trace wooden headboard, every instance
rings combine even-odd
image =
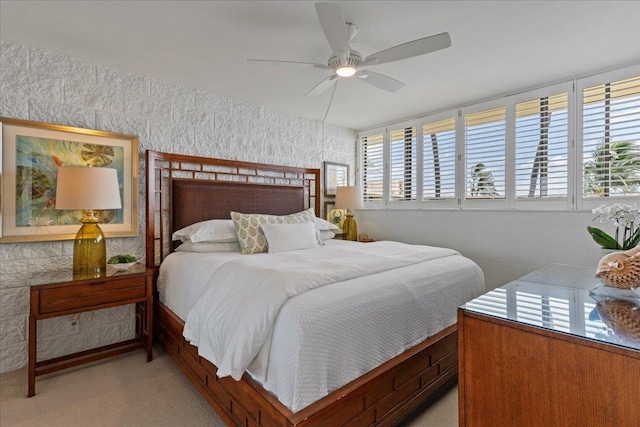
[[[281,215],[288,214],[314,207],[317,216],[320,212],[320,170],[226,160],[165,153],[147,150],[146,158],[146,266],[155,270],[172,250],[171,237],[174,231],[196,222],[211,219],[230,219],[230,211]]]

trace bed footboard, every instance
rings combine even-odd
[[[217,368],[207,360],[198,356],[197,349],[182,338],[183,321],[160,302],[156,302],[156,323],[154,329],[160,342],[175,362],[228,426],[316,426],[320,425],[343,426],[361,426],[365,425],[388,426],[393,425],[410,415],[417,409],[427,405],[457,383],[457,329],[454,325],[394,358],[300,411],[293,413],[246,373],[240,382],[227,377],[221,379],[216,376]]]

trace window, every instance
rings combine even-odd
[[[416,192],[417,175],[416,171],[417,163],[417,149],[416,126],[394,130],[390,132],[390,165],[389,196],[391,201],[412,201],[416,200]]]
[[[439,200],[451,200],[455,199],[455,174],[456,158],[455,153],[456,141],[455,124],[456,126],[455,115],[444,119],[425,123],[422,130],[423,136],[423,187],[422,200],[438,201]]]
[[[383,134],[375,134],[361,138],[361,152],[362,164],[361,173],[363,196],[365,201],[383,201],[384,158]]]
[[[361,134],[359,150],[361,169],[360,173],[366,206],[438,208],[533,209],[591,209],[613,198],[620,200],[640,197],[640,64],[612,72],[570,81],[401,123]]]
[[[568,114],[568,93],[555,94],[517,103],[515,109],[515,195],[517,199],[548,198],[566,198],[568,194],[568,153],[569,137]]]
[[[598,205],[605,198],[616,198],[628,196],[640,196],[640,75],[635,77],[616,80],[607,80],[603,83],[592,85],[590,80],[585,82],[579,93],[581,103],[582,165],[582,199],[587,202],[587,207],[591,207],[589,201],[595,199]]]
[[[465,199],[505,199],[505,178],[506,110],[503,106],[468,114],[464,116],[465,150]]]

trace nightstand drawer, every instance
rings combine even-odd
[[[120,280],[115,280],[111,279],[87,284],[72,285],[40,290],[40,301],[39,312],[43,314],[60,311],[70,310],[81,308],[87,309],[89,307],[113,302],[139,298],[143,298],[146,294],[146,277],[139,277],[137,278],[128,278]]]

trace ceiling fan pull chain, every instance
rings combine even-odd
[[[337,81],[334,85],[332,93],[330,99],[327,109],[323,118],[323,124],[325,121],[332,103],[335,92],[339,82]]]

